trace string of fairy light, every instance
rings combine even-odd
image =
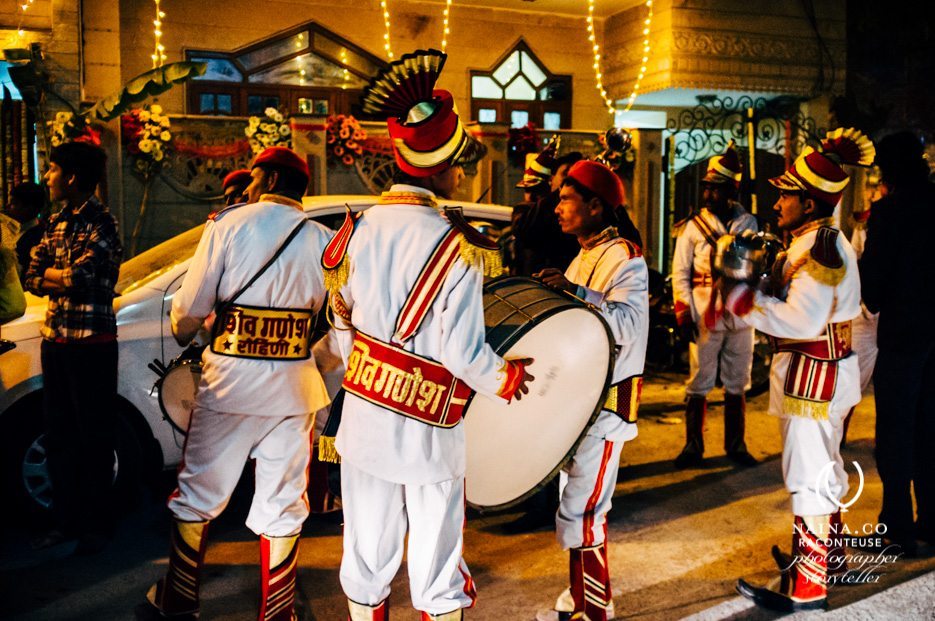
[[[380,5],[382,10],[384,25],[384,48],[388,59],[392,60],[394,57],[390,43],[390,31],[391,27],[390,18],[390,14],[388,8],[387,0],[381,0]]]
[[[19,17],[19,22],[17,28],[17,32],[19,37],[23,37],[25,35],[25,31],[23,27],[23,20],[26,15],[28,10],[33,6],[35,0],[26,0],[20,5],[21,11]]]
[[[443,14],[443,33],[441,47],[442,52],[446,52],[447,40],[448,36],[450,33],[449,22],[452,0],[446,0],[446,5]]]
[[[587,30],[588,34],[588,39],[591,44],[594,62],[593,67],[595,73],[596,87],[602,99],[610,114],[615,114],[617,110],[613,100],[609,96],[603,84],[603,74],[601,68],[601,59],[600,46],[597,41],[596,30],[594,22],[594,16],[595,0],[588,0]],[[630,111],[638,95],[642,81],[645,75],[651,50],[650,43],[650,35],[653,16],[653,0],[646,0],[645,5],[648,11],[647,17],[643,22],[643,38],[641,66],[633,87],[627,99],[627,103],[623,112]]]
[[[387,0],[381,0],[380,5],[382,13],[384,25],[384,32],[383,36],[384,42],[384,49],[387,57],[390,61],[394,59],[394,54],[391,47],[390,36],[391,38],[391,23],[389,9]],[[446,0],[443,16],[441,51],[445,52],[447,47],[448,39],[450,32],[450,19],[452,0]]]
[[[153,63],[153,68],[161,67],[167,58],[163,44],[161,43],[163,19],[167,15],[162,11],[160,6],[161,0],[153,0],[155,7],[155,18],[153,21],[154,28],[153,32],[154,36],[154,51],[151,56]]]

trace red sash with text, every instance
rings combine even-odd
[[[388,410],[433,426],[445,428],[454,427],[461,421],[465,407],[472,393],[469,387],[457,379],[438,362],[412,353],[357,331],[354,339],[343,382],[344,390]]]

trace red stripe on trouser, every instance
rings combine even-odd
[[[600,499],[603,487],[603,481],[608,463],[613,451],[613,442],[605,440],[604,449],[600,467],[594,489],[587,503],[583,518],[583,542],[582,547],[588,547],[592,546],[594,541],[593,530],[595,509]]]

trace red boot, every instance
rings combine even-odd
[[[348,606],[349,612],[348,621],[389,621],[389,607],[388,598],[376,606],[370,606],[361,604],[348,600]]]
[[[596,546],[585,548],[570,549],[570,565],[571,593],[574,603],[574,613],[571,618],[583,621],[608,621],[608,607],[611,601],[610,580],[606,554],[605,543]]]
[[[165,618],[196,618],[199,611],[200,578],[204,560],[208,522],[186,522],[173,519],[171,527],[169,565],[166,575],[150,588],[146,598]]]
[[[257,621],[295,621],[294,604],[298,545],[299,535],[280,537],[269,537],[262,534],[260,538],[261,560],[261,602]]]
[[[782,572],[779,584],[773,588],[753,586],[742,579],[738,580],[737,591],[758,605],[769,609],[784,612],[803,610],[824,609],[827,604],[827,560],[828,552],[827,543],[814,534],[806,525],[805,518],[795,516],[793,539],[793,561],[788,569]],[[827,523],[831,516],[817,516],[806,518],[814,524]]]
[[[840,577],[848,572],[846,552],[844,544],[845,534],[840,510],[830,515],[830,523],[828,543],[828,558],[827,563],[829,579],[834,583],[836,578]]]

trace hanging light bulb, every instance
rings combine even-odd
[[[383,15],[385,32],[384,33],[384,48],[387,55],[388,59],[392,60],[394,57],[390,43],[390,28],[391,30],[390,16],[388,8],[387,0],[381,0],[380,4]]]
[[[443,34],[441,46],[441,51],[445,53],[447,44],[447,38],[450,33],[449,23],[450,25],[450,11],[452,0],[446,0],[446,5],[443,14]]]
[[[653,4],[653,0],[646,0],[645,5],[648,11],[647,17],[644,21],[644,27],[642,31],[644,36],[643,43],[643,55],[641,59],[641,66],[637,78],[631,91],[627,99],[627,105],[622,112],[628,112],[634,104],[640,89],[642,80],[646,74],[647,66],[651,50],[650,36],[653,17],[654,13]]]

